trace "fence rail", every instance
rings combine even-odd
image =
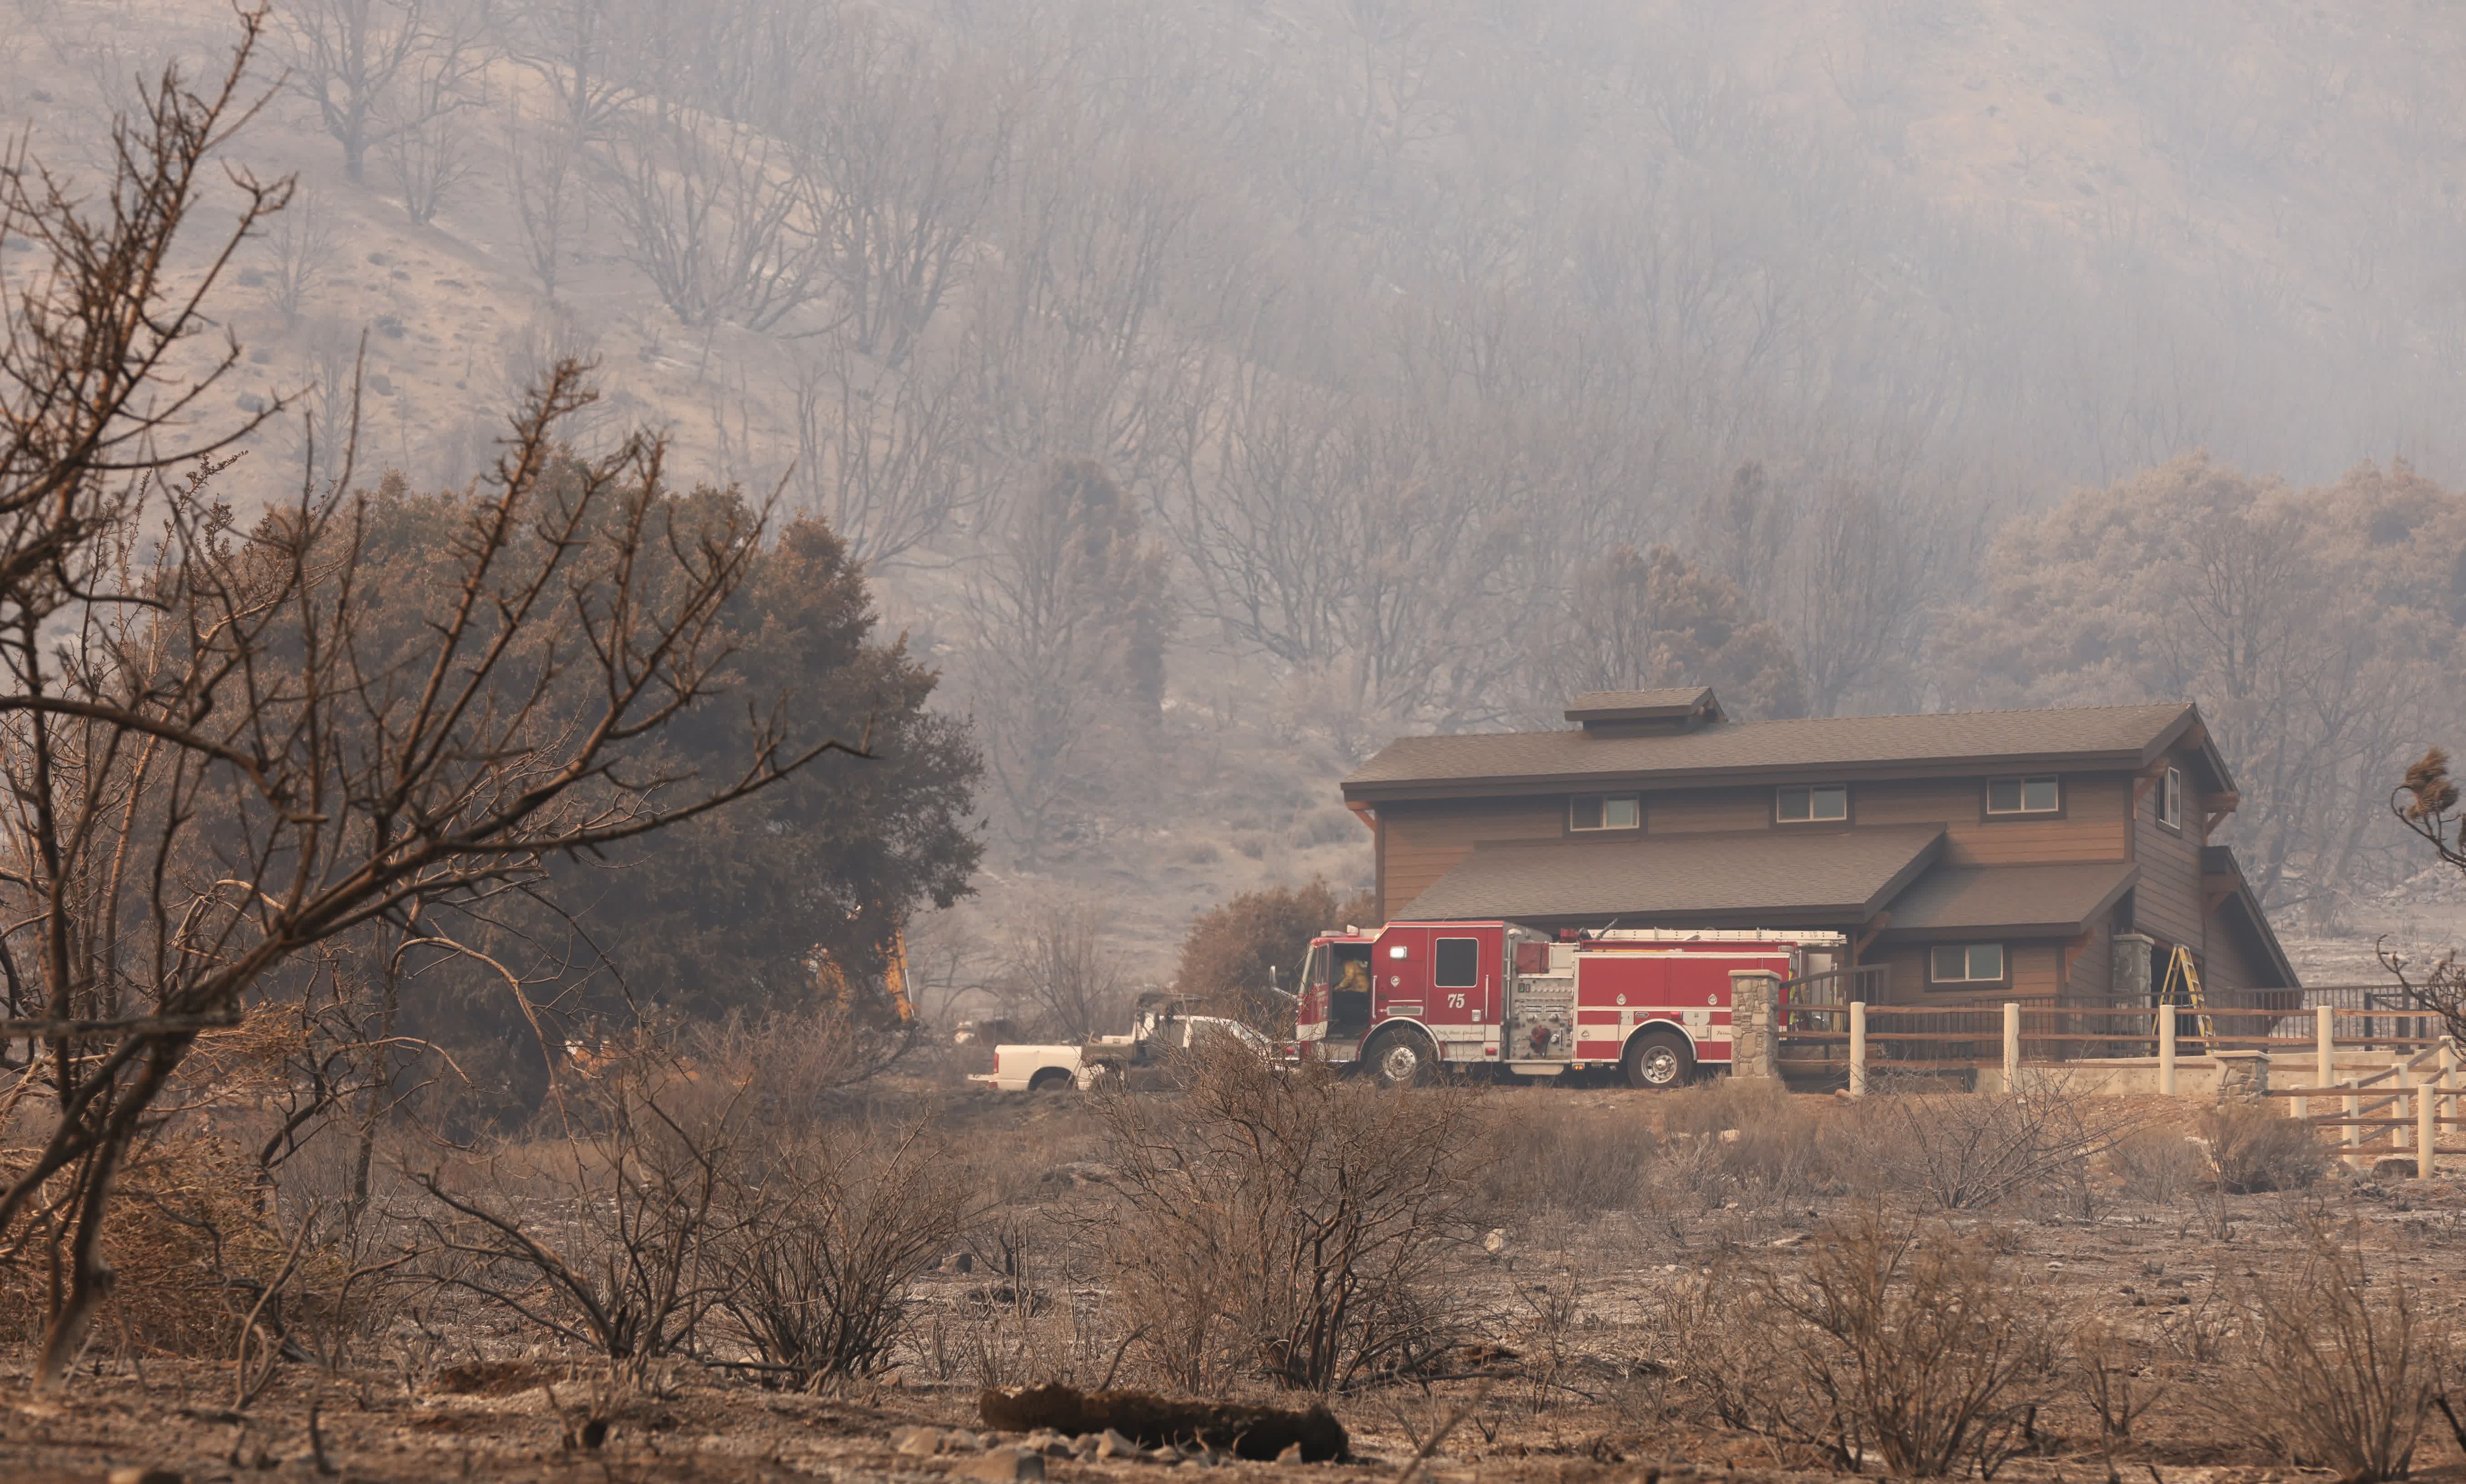
[[[2422,1061],[2438,1053],[2445,1080],[2455,1075],[2458,1059],[2439,1018],[2420,1012],[2398,1017],[2360,995],[2347,1004],[2241,1006],[2106,1006],[2064,1004],[2046,997],[1984,1005],[1940,1006],[1833,1001],[1822,988],[1865,989],[1881,981],[1858,978],[1870,970],[1821,976],[1827,986],[1793,980],[1776,1011],[1782,1063],[1796,1071],[1815,1068],[1839,1070],[1857,1092],[1875,1069],[1937,1072],[2003,1068],[2007,1085],[2023,1067],[2111,1065],[2123,1060],[2155,1060],[2160,1091],[2174,1091],[2182,1060],[2263,1052],[2311,1054],[2320,1086],[2337,1085],[2341,1056]],[[1787,994],[1800,987],[1816,987],[1817,994]]]
[[[2446,1032],[2446,1022],[2388,984],[2251,992],[2240,1004],[2134,1006],[2066,1004],[2050,996],[1968,1005],[1885,1004],[1864,998],[1887,987],[1882,969],[1841,970],[1784,983],[1776,1014],[1781,1068],[1794,1074],[1816,1069],[1844,1078],[1852,1095],[1864,1095],[1875,1073],[1959,1074],[1980,1083],[1979,1073],[2000,1067],[2006,1089],[2015,1086],[2024,1068],[2122,1071],[2128,1084],[2154,1071],[2155,1091],[2174,1093],[2186,1060],[2223,1076],[2240,1064],[2257,1083],[2262,1065],[2289,1063],[2310,1074],[2308,1085],[2251,1090],[2294,1100],[2291,1113],[2343,1138],[2344,1157],[2356,1160],[2412,1149],[2420,1174],[2431,1174],[2433,1147],[2443,1130],[2466,1129],[2466,1057]]]

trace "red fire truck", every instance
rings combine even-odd
[[[1620,1068],[1630,1086],[1656,1090],[1681,1085],[1699,1069],[1731,1063],[1732,973],[1766,971],[1786,982],[1846,966],[1848,944],[1839,933],[1782,931],[1567,930],[1555,933],[1506,921],[1396,922],[1375,930],[1349,929],[1313,939],[1298,986],[1296,1015],[1301,1058],[1341,1065],[1360,1063],[1383,1085],[1425,1082],[1443,1068],[1550,1078],[1593,1068]]]

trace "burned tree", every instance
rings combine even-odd
[[[2409,769],[2399,786],[2390,793],[2390,809],[2400,822],[2427,842],[2445,864],[2466,872],[2466,818],[2459,815],[2460,791],[2450,773],[2450,759],[2445,750],[2433,747]],[[2384,945],[2377,951],[2381,963],[2398,980],[2406,997],[2416,1006],[2442,1019],[2445,1034],[2454,1041],[2466,1042],[2466,969],[2453,951],[2426,965]]]
[[[659,747],[668,724],[713,697],[728,652],[716,619],[760,546],[757,523],[706,518],[664,496],[661,445],[639,438],[587,466],[552,459],[559,423],[591,399],[579,366],[561,364],[513,420],[493,476],[474,489],[427,590],[428,618],[399,645],[363,642],[372,596],[357,580],[366,505],[341,478],[244,527],[214,490],[232,428],[173,483],[169,449],[237,346],[185,378],[177,370],[223,263],[288,192],[242,176],[237,224],[197,275],[172,268],[211,155],[249,113],[241,90],[262,20],[252,16],[220,85],[196,92],[171,70],[118,131],[114,178],[98,206],[21,154],[0,170],[0,233],[49,250],[8,302],[0,355],[0,976],[11,1018],[0,1031],[34,1053],[0,1068],[0,1103],[35,1135],[0,1187],[0,1255],[53,1271],[38,1381],[57,1385],[111,1277],[100,1246],[118,1175],[197,1042],[307,950],[373,923],[396,926],[528,887],[558,858],[647,834],[766,788],[840,743],[791,747],[776,708],[746,711],[735,762],[725,771],[676,766]]]

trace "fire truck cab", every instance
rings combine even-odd
[[[1540,930],[1507,921],[1394,922],[1379,929],[1332,932],[1312,940],[1297,990],[1296,1031],[1302,1059],[1363,1067],[1384,1086],[1426,1082],[1441,1070],[1481,1068],[1530,1078],[1618,1068],[1631,1087],[1668,1089],[1732,1061],[1732,973],[1763,971],[1787,981],[1847,966],[1848,942],[1838,932],[1758,930]]]

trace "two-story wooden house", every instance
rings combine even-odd
[[[1889,1001],[1957,1004],[2029,998],[2074,1004],[2144,1003],[2174,947],[2189,949],[2215,1001],[2298,981],[2229,849],[2207,842],[2238,800],[2230,772],[2191,704],[1731,723],[1709,688],[1583,694],[1566,711],[1568,731],[1401,737],[1342,782],[1345,800],[1374,830],[1379,905],[1385,919],[1508,918],[1541,926],[1831,928],[1849,933],[1856,964],[1889,966]]]

